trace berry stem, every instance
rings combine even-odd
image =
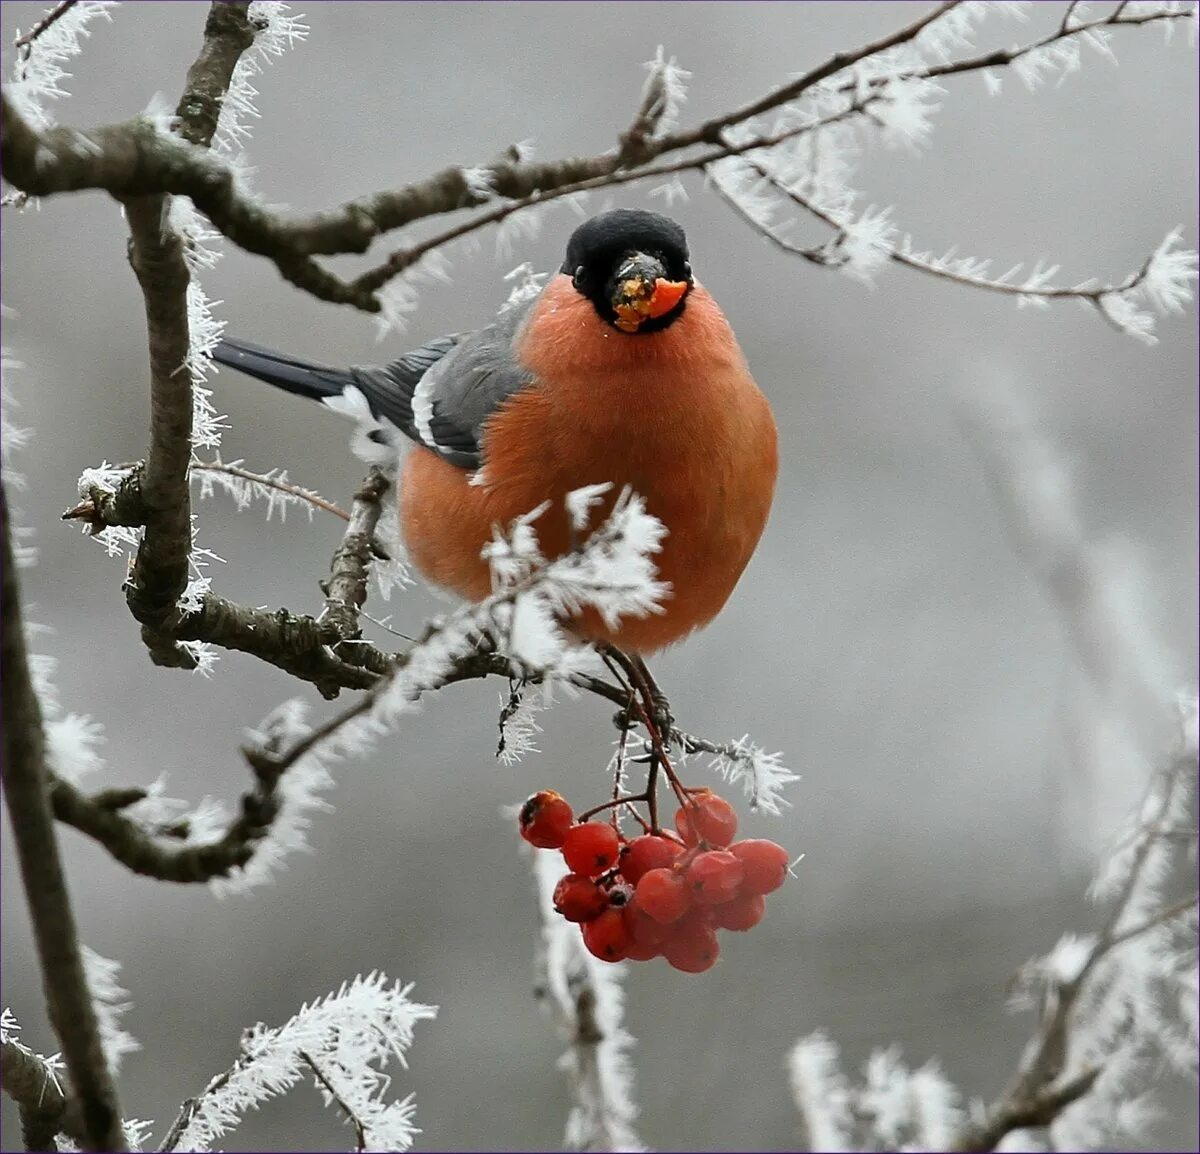
[[[580,824],[585,822],[597,814],[612,809],[640,801],[650,802],[648,795],[644,794],[620,796],[599,804],[576,816],[576,822]]]

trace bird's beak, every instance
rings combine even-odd
[[[623,262],[616,275],[611,304],[616,317],[615,326],[625,332],[636,332],[644,321],[664,316],[677,306],[690,287],[688,281],[672,281],[666,277],[663,265],[657,258],[638,252],[632,254]]]

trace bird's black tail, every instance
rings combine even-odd
[[[351,372],[302,360],[234,338],[223,338],[211,354],[218,363],[232,368],[299,396],[317,400],[340,395],[347,386],[355,383]]]

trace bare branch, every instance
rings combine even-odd
[[[3,677],[0,681],[3,703],[3,788],[31,917],[48,1009],[80,1106],[85,1144],[92,1150],[122,1151],[126,1148],[117,1096],[104,1055],[93,1003],[86,984],[76,924],[65,882],[48,795],[41,710],[29,673],[16,567],[11,544],[7,498],[0,484],[0,533],[3,537],[3,567],[0,573],[0,616]]]

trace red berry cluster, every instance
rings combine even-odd
[[[553,896],[555,908],[566,920],[580,924],[585,948],[602,961],[648,960],[662,955],[676,969],[692,973],[704,972],[718,960],[717,930],[748,931],[764,917],[764,896],[780,887],[788,873],[788,854],[772,841],[755,839],[733,842],[738,820],[732,806],[709,789],[688,791],[688,801],[675,815],[676,832],[647,832],[628,841],[612,823],[595,821],[575,822],[571,806],[556,791],[544,790],[527,799],[520,812],[521,835],[534,846],[561,850],[570,872],[559,881]]]

